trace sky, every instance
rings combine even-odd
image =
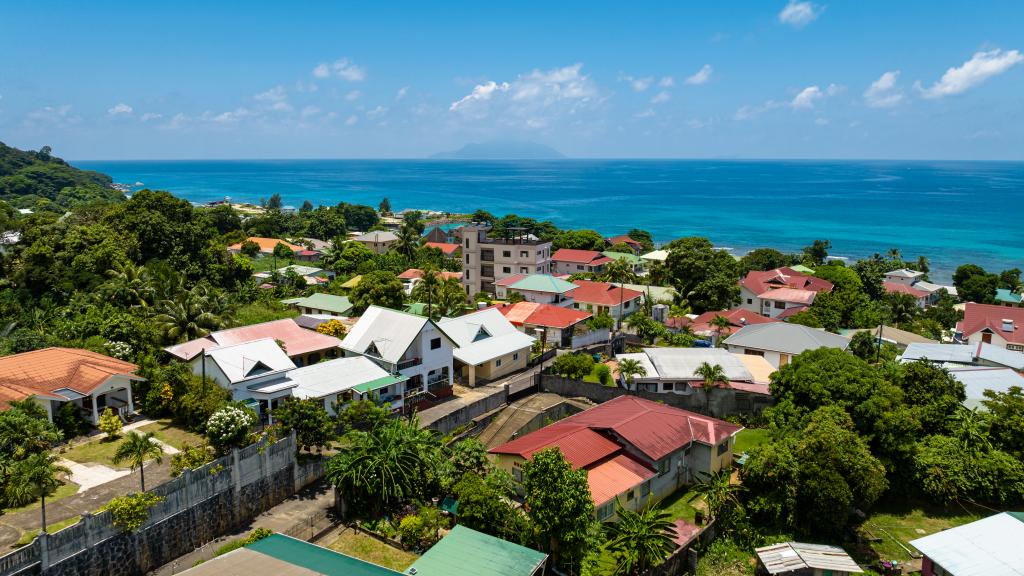
[[[794,158],[1024,160],[1024,2],[750,0],[737,2],[258,2],[47,2],[6,2],[0,20],[0,141],[22,148],[52,147],[55,154],[71,159],[311,158],[418,158],[473,142],[515,140],[543,143],[576,158]]]

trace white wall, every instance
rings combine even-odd
[[[783,362],[787,363],[792,359],[792,355],[784,354],[778,352],[765,350],[760,350],[763,354],[764,359],[775,368],[777,369],[784,365]],[[727,348],[730,352],[738,354],[745,354],[747,349],[746,347],[727,344]]]

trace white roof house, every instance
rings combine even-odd
[[[492,308],[453,318],[444,318],[438,323],[439,327],[455,341],[456,347],[453,353],[455,358],[466,364],[477,365],[531,347],[536,339],[520,331],[496,309]]]
[[[977,344],[934,344],[916,343],[909,345],[900,357],[901,362],[910,362],[920,360],[927,360],[936,364],[949,365],[965,365],[1000,366],[1024,371],[1024,353],[1011,350],[991,344],[981,342]]]
[[[1008,368],[972,366],[948,366],[949,374],[964,385],[966,398],[962,404],[969,409],[977,408],[985,410],[982,401],[986,399],[983,393],[987,390],[1004,393],[1014,386],[1024,388],[1024,377],[1015,370]]]
[[[207,356],[223,374],[231,385],[276,373],[283,373],[296,367],[294,363],[272,338],[264,338],[244,343],[210,348],[205,351]]]
[[[398,239],[397,235],[389,231],[372,231],[359,235],[354,238],[355,241],[364,242],[382,243],[393,242]]]
[[[730,380],[745,381],[753,380],[753,376],[745,364],[734,354],[720,348],[646,348],[640,353],[629,353],[616,355],[617,360],[628,359],[638,360],[647,372],[646,376],[635,379],[695,380],[701,378],[695,375],[696,369],[704,362],[721,365],[726,375]]]
[[[730,347],[742,347],[748,349],[772,351],[795,355],[799,354],[805,351],[825,347],[847,350],[851,339],[819,329],[812,328],[801,325],[781,322],[754,324],[745,326],[727,338],[724,343]]]
[[[863,571],[842,548],[833,546],[793,542],[787,542],[755,549],[759,561],[764,567],[768,574],[785,574],[805,570],[813,570],[816,575],[820,571],[837,576],[848,574],[863,573]]]
[[[378,306],[370,306],[351,329],[341,343],[341,347],[348,351],[377,357],[391,363],[398,363],[426,325],[433,322],[428,318]]]
[[[1004,512],[974,522],[945,530],[909,542],[924,555],[923,566],[935,574],[935,567],[941,567],[942,573],[952,576],[1024,576],[1024,520],[1024,513],[1016,512],[1012,513]]]
[[[331,360],[289,371],[286,378],[294,384],[291,396],[301,399],[315,398],[324,400],[325,407],[330,413],[334,413],[333,402],[340,402],[338,396],[346,392],[356,393],[356,397],[364,397],[380,389],[405,382],[408,378],[401,375],[392,375],[368,358],[361,356],[355,356]]]

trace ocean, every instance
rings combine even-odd
[[[167,190],[194,203],[224,199],[256,203],[279,192],[285,204],[299,206],[307,199],[315,205],[344,202],[376,205],[386,196],[394,209],[417,208],[466,213],[482,208],[496,215],[512,213],[550,221],[563,228],[590,228],[611,236],[635,227],[650,231],[659,243],[690,235],[704,236],[738,254],[763,246],[794,252],[818,238],[832,241],[832,255],[852,260],[898,247],[909,262],[924,254],[931,262],[933,281],[947,281],[958,264],[975,263],[993,271],[1024,266],[1024,229],[1020,217],[1024,203],[1024,163],[1006,162],[567,160],[543,161],[340,160],[82,161],[74,165],[110,174],[116,182]]]

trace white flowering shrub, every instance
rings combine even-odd
[[[125,342],[119,341],[108,341],[105,346],[109,354],[114,357],[124,360],[130,359],[133,352],[131,345]]]
[[[234,406],[227,406],[213,413],[206,423],[206,434],[210,444],[222,452],[242,445],[247,438],[250,428],[255,422],[255,415],[250,411]]]

